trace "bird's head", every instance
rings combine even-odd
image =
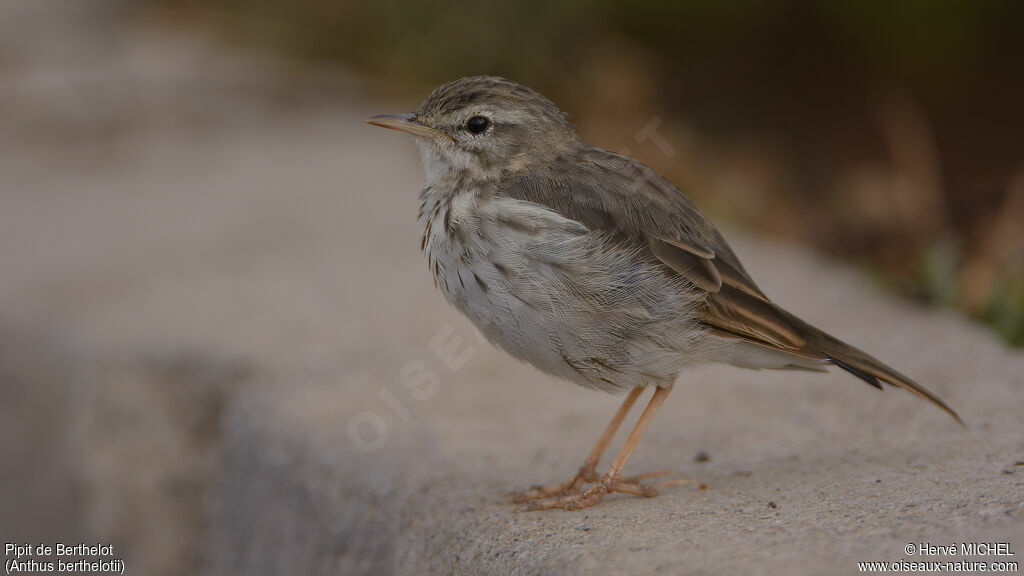
[[[475,180],[496,179],[508,174],[531,169],[555,155],[560,154],[578,142],[574,131],[562,112],[548,99],[531,89],[502,78],[490,76],[475,76],[460,79],[441,86],[434,90],[414,113],[397,115],[378,115],[365,121],[373,125],[403,131],[415,136],[429,181],[466,177]]]

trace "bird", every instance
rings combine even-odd
[[[427,179],[419,195],[420,246],[438,290],[495,346],[543,371],[591,389],[625,394],[624,401],[575,476],[566,481],[509,495],[526,510],[585,509],[615,492],[654,497],[658,487],[640,482],[653,475],[622,477],[623,468],[682,370],[714,361],[744,368],[826,371],[833,365],[881,390],[883,382],[929,400],[962,424],[956,412],[935,394],[870,355],[805,322],[772,302],[757,286],[723,236],[689,196],[651,168],[629,157],[581,142],[566,114],[538,91],[498,76],[468,76],[436,87],[413,113],[372,116],[365,123],[413,135]],[[605,475],[595,471],[600,459],[628,413],[647,386],[655,391]]]

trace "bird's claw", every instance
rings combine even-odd
[[[646,497],[652,497],[658,495],[658,488],[635,482],[619,479],[603,478],[586,490],[576,494],[567,494],[541,499],[532,500],[526,503],[523,509],[527,511],[534,511],[561,508],[567,510],[580,510],[591,506],[601,501],[605,495],[614,492],[621,492]]]
[[[517,504],[521,504],[533,501],[550,498],[556,496],[566,496],[578,494],[585,483],[597,482],[600,478],[596,473],[594,468],[584,465],[571,480],[550,486],[535,485],[523,492],[513,492],[506,494],[505,498]]]

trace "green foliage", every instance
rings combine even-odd
[[[1024,346],[1024,270],[1017,270],[1015,274],[1008,275],[1000,279],[982,317],[985,322],[996,330],[1007,343],[1014,346]]]
[[[915,284],[927,301],[951,307],[957,303],[958,297],[957,274],[960,257],[954,243],[948,240],[933,244],[924,254],[919,263],[915,280]]]

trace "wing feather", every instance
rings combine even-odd
[[[721,234],[688,196],[647,166],[621,155],[583,144],[566,155],[552,159],[544,173],[509,175],[498,188],[496,194],[541,204],[594,230],[607,232],[631,248],[644,250],[706,294],[705,307],[697,315],[711,332],[737,338],[789,354],[794,358],[816,359],[832,363],[873,385],[880,380],[908,390],[936,404],[960,422],[958,415],[939,398],[923,387],[867,354],[806,323],[772,303],[751,278]]]

